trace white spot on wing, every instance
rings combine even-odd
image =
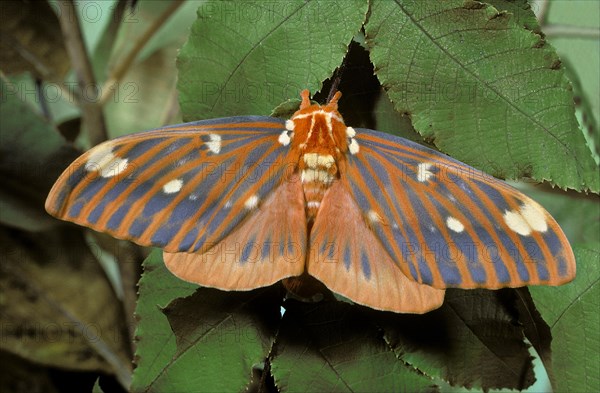
[[[451,216],[448,216],[446,220],[446,224],[448,228],[455,232],[460,233],[464,231],[464,226],[461,221]]]
[[[531,232],[531,228],[519,213],[519,212],[510,211],[506,211],[503,217],[505,222],[511,230],[523,236],[528,236]]]
[[[542,232],[547,232],[548,226],[545,213],[542,207],[533,201],[529,201],[520,207],[519,211],[506,211],[503,217],[505,222],[510,229],[523,236],[529,236],[533,231]]]
[[[247,199],[244,204],[245,208],[249,210],[251,210],[257,207],[258,205],[259,199],[258,195],[253,195]]]
[[[293,120],[289,119],[285,121],[285,128],[290,131],[294,131],[295,127],[295,124]]]
[[[281,145],[286,146],[290,144],[291,140],[288,131],[284,131],[279,135],[278,140],[278,141]]]
[[[420,163],[417,168],[418,172],[417,174],[417,178],[419,182],[424,182],[428,181],[432,176],[433,178],[433,174],[430,170],[432,166],[432,164],[428,163]]]
[[[97,146],[92,149],[85,165],[85,169],[90,172],[100,170],[100,168],[115,158],[114,154],[112,153],[113,147],[111,143],[104,143]]]
[[[359,152],[359,145],[354,138],[352,138],[348,147],[351,154],[355,155],[356,154]]]
[[[367,215],[370,222],[373,223],[378,223],[382,222],[382,218],[381,217],[376,211],[372,210],[370,210]]]
[[[543,232],[547,231],[548,227],[544,211],[537,203],[531,201],[522,206],[520,210],[521,215],[529,225],[534,231]]]
[[[351,138],[355,137],[356,133],[356,132],[353,127],[347,127],[346,129],[346,133],[347,137]]]
[[[183,185],[183,180],[181,179],[175,179],[168,182],[164,185],[162,189],[164,193],[169,194],[176,193],[180,191]]]
[[[101,176],[107,178],[119,175],[121,173],[127,168],[128,164],[128,159],[124,158],[115,157],[108,165],[108,166],[101,171]]]
[[[102,177],[109,178],[120,174],[128,167],[128,159],[116,156],[113,152],[113,147],[112,143],[104,143],[92,149],[89,157],[85,165],[86,172],[99,172]]]
[[[210,139],[206,144],[208,148],[211,152],[215,154],[219,154],[221,150],[221,136],[217,134],[209,134],[209,139]]]

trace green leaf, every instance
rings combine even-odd
[[[104,393],[101,386],[100,387],[100,382],[99,377],[95,382],[92,391],[92,393]]]
[[[551,348],[552,336],[550,328],[544,320],[535,305],[527,287],[515,289],[514,306],[519,315],[519,322],[523,327],[524,333],[527,338],[534,348],[548,377],[547,383],[554,379]],[[536,385],[541,384],[540,379],[536,372]]]
[[[192,295],[183,299],[176,299],[164,310],[176,338],[177,352],[165,366],[160,375],[148,388],[158,391],[242,391],[252,382],[253,368],[260,368],[268,355],[280,316],[280,307],[282,295],[278,285],[246,292],[226,292],[210,288],[200,288]]]
[[[599,124],[594,115],[593,99],[586,94],[586,90],[591,89],[587,86],[593,83],[593,79],[586,79],[586,83],[582,83],[580,76],[574,72],[574,68],[569,61],[565,59],[564,62],[567,68],[567,74],[573,85],[574,96],[574,100],[576,104],[576,115],[581,128],[596,163],[600,164],[600,141]],[[600,89],[596,89],[595,93],[600,94]]]
[[[339,103],[339,111],[343,114],[345,123],[354,127],[360,127],[382,131],[418,142],[423,144],[423,139],[413,128],[409,117],[396,111],[374,73],[374,69],[370,59],[368,50],[356,41],[365,37],[357,36],[350,46],[341,70],[335,77],[341,76],[339,88],[343,95]],[[321,102],[325,102],[326,98],[324,93],[328,93],[331,88],[331,78],[325,84],[320,95],[323,98]]]
[[[175,337],[172,332],[167,319],[161,310],[174,299],[192,294],[199,286],[185,282],[175,277],[166,269],[162,257],[162,250],[155,249],[144,262],[144,272],[139,284],[139,297],[136,309],[136,315],[139,320],[136,330],[137,349],[135,356],[137,366],[134,371],[131,388],[132,392],[144,391],[159,375],[164,367],[176,353]]]
[[[175,298],[188,295],[196,288],[171,276],[154,253],[155,264],[143,277],[138,312],[140,316],[138,362],[133,391],[188,390],[194,389],[233,390],[251,389],[252,373],[262,369],[267,380],[269,369],[280,391],[341,390],[452,390],[466,386],[483,389],[498,387],[524,388],[533,382],[532,358],[523,334],[543,323],[536,318],[526,322],[514,308],[515,291],[448,291],[447,303],[439,310],[423,316],[391,315],[341,303],[300,304],[289,301],[278,334],[273,338],[276,308],[271,297],[249,301],[244,295],[201,289],[188,298],[173,301],[164,311],[170,322],[159,309]],[[577,165],[555,153],[564,149],[581,152],[588,148],[572,132],[573,121],[569,87],[561,69],[554,69],[556,56],[548,45],[532,49],[531,44],[541,44],[537,25],[525,1],[494,1],[495,6],[516,15],[496,15],[495,9],[472,1],[456,8],[470,17],[446,22],[446,3],[414,3],[424,11],[434,8],[441,12],[433,29],[487,24],[480,39],[477,31],[466,31],[458,53],[465,68],[443,68],[425,64],[423,75],[412,69],[409,81],[454,76],[469,77],[480,70],[477,61],[469,74],[468,59],[478,59],[481,48],[487,51],[521,45],[519,55],[509,61],[503,55],[481,68],[481,82],[471,83],[481,100],[456,103],[446,97],[428,107],[416,97],[416,110],[401,107],[393,90],[389,95],[405,113],[391,113],[387,96],[379,97],[379,86],[344,86],[345,80],[357,81],[353,49],[348,53],[346,73],[340,85],[345,94],[340,105],[346,119],[392,132],[412,133],[407,119],[422,125],[433,119],[440,132],[418,130],[429,140],[458,148],[450,153],[472,155],[498,175],[530,174],[549,179],[564,187],[554,176],[559,167],[568,182],[582,184],[591,177],[585,154],[580,154],[582,176],[577,175]],[[315,90],[340,62],[346,48],[364,18],[365,2],[356,1],[354,7],[343,2],[310,1],[277,3],[249,2],[212,2],[201,6],[189,40],[178,58],[180,101],[185,120],[248,114],[268,114],[280,101],[293,100],[278,108],[278,113],[289,111],[297,102],[297,92],[306,87]],[[414,52],[434,55],[448,62],[443,53],[432,51],[430,42],[380,34],[376,37],[401,57]],[[518,74],[493,97],[490,82],[501,71],[512,72],[511,66],[534,67],[541,64],[547,66],[531,72],[537,79],[520,84]],[[558,206],[575,236],[592,237],[583,229],[594,217],[588,217],[578,229],[576,221],[584,207],[570,218],[566,207]],[[367,33],[373,32],[373,23],[387,16],[389,22],[411,22],[392,13],[381,15],[386,5],[375,3]],[[519,118],[518,113],[545,109],[544,105],[558,108],[547,117],[534,118],[543,126],[531,127],[532,116]],[[515,115],[508,99],[518,98],[540,87],[542,99],[525,99]],[[403,73],[402,64],[392,52],[389,64],[375,63],[378,76],[393,69]],[[564,145],[546,137],[553,124],[565,125]],[[548,357],[546,336],[532,342],[543,358]],[[481,135],[472,139],[473,123],[482,122]],[[511,128],[496,127],[497,112]],[[370,59],[385,49],[377,41]],[[313,28],[320,18],[328,19],[321,29]],[[411,3],[406,2],[388,2],[388,8]],[[323,102],[327,87],[314,99]],[[373,74],[362,62],[363,72],[361,76]],[[555,87],[554,96],[542,87]],[[464,126],[450,129],[452,121]],[[249,342],[233,337],[252,337]],[[479,156],[482,151],[494,154]]]
[[[377,322],[383,329],[385,337],[400,358],[408,365],[429,377],[449,382],[452,386],[461,386],[486,390],[493,388],[524,389],[535,381],[528,346],[524,341],[524,335],[521,327],[513,323],[517,315],[508,305],[512,304],[515,293],[511,290],[490,291],[486,290],[447,290],[443,306],[439,309],[423,315],[381,314]]]
[[[320,88],[321,84],[341,62],[353,37],[360,29],[366,15],[368,2],[364,0],[341,1],[321,0],[294,0],[282,2],[270,2],[256,1],[233,2],[227,1],[207,3],[198,9],[198,19],[194,24],[188,41],[181,50],[178,60],[179,78],[178,87],[184,121],[245,114],[266,115],[278,104],[287,99],[297,97],[301,90],[307,88],[314,92]]]
[[[559,287],[531,287],[530,291],[539,311],[550,327],[554,338],[552,345],[553,351],[552,359],[556,385],[554,390],[559,392],[574,391],[587,392],[596,391],[600,385],[600,354],[597,349],[600,341],[600,315],[598,311],[600,307],[600,248],[596,240],[591,248],[583,247],[573,247],[577,261],[577,277],[572,283]]]
[[[366,28],[367,42],[378,77],[388,92],[398,111],[409,113],[416,130],[427,138],[435,139],[436,146],[456,158],[502,178],[517,178],[528,176],[538,181],[547,180],[563,188],[600,191],[598,169],[579,129],[574,113],[572,90],[554,50],[542,37],[524,28],[507,12],[499,12],[493,7],[474,1],[423,2],[419,1],[375,1]]]
[[[74,370],[102,372],[115,375],[123,386],[129,386],[131,369],[129,342],[120,304],[94,255],[87,246],[80,231],[65,228],[33,234],[14,230],[10,231],[3,227],[0,230],[0,254],[3,258],[0,268],[1,309],[0,318],[1,335],[0,348],[37,363],[49,366]]]
[[[382,338],[378,328],[370,322],[372,315],[365,309],[338,302],[323,302],[316,304],[305,304],[292,301],[286,304],[286,309],[271,361],[271,370],[280,392],[319,392],[328,391],[343,392],[392,391],[429,392],[438,390],[434,382],[428,377],[407,366],[403,360],[398,358]]]
[[[600,74],[598,70],[600,66],[600,43],[596,36],[583,37],[575,35],[569,35],[555,33],[547,37],[562,58],[566,58],[573,72],[577,74],[583,82],[582,87],[583,95],[589,104],[596,122],[594,126],[597,133],[600,129],[600,83]],[[549,2],[547,23],[559,26],[570,25],[576,27],[592,28],[596,30],[600,29],[600,18],[598,18],[598,7],[596,3],[591,1],[565,2]],[[599,135],[595,134],[596,142],[600,142]]]
[[[0,180],[3,185],[0,191],[0,222],[17,228],[36,231],[47,229],[58,223],[44,211],[44,201],[54,181],[66,166],[79,154],[71,148],[54,128],[34,111],[31,106],[18,98],[19,90],[23,88],[22,82],[5,81],[3,78],[0,82],[2,94],[2,103],[0,107]]]
[[[588,142],[595,154],[596,163],[600,162],[600,74],[598,70],[600,66],[600,45],[597,35],[600,28],[600,17],[598,19],[597,4],[589,1],[580,1],[576,2],[548,2],[546,23],[548,27],[548,39],[556,49],[564,63],[573,85],[578,119]],[[568,35],[560,30],[565,27],[575,30],[586,29],[597,31],[595,35],[572,34]]]
[[[526,29],[539,34],[541,30],[538,20],[530,4],[527,0],[487,0],[485,2],[493,6],[500,11],[505,11],[511,14],[513,19],[516,24],[525,28]]]

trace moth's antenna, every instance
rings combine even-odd
[[[335,70],[334,75],[332,82],[332,84],[328,95],[327,102],[331,101],[338,90],[339,85],[341,81],[343,73],[345,69],[346,61],[346,57],[344,57],[344,59],[341,65]]]

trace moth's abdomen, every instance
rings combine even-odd
[[[305,199],[307,221],[310,223],[314,221],[324,195],[327,190],[331,185],[338,173],[338,169],[333,156],[329,154],[309,153],[305,153],[301,158],[300,170],[301,172],[301,178]]]

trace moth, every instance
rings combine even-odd
[[[338,109],[339,92],[325,105],[311,104],[309,92],[304,89],[299,110],[287,121],[269,117],[245,116],[199,121],[133,134],[102,143],[82,155],[66,169],[54,185],[46,201],[46,210],[54,216],[145,246],[162,247],[165,264],[172,273],[183,280],[224,290],[247,290],[270,285],[284,279],[300,281],[310,275],[336,293],[371,308],[402,313],[425,313],[442,305],[446,288],[496,288],[532,285],[560,285],[574,279],[576,268],[573,252],[559,225],[542,206],[511,186],[450,157],[405,139],[376,131],[346,126]]]

